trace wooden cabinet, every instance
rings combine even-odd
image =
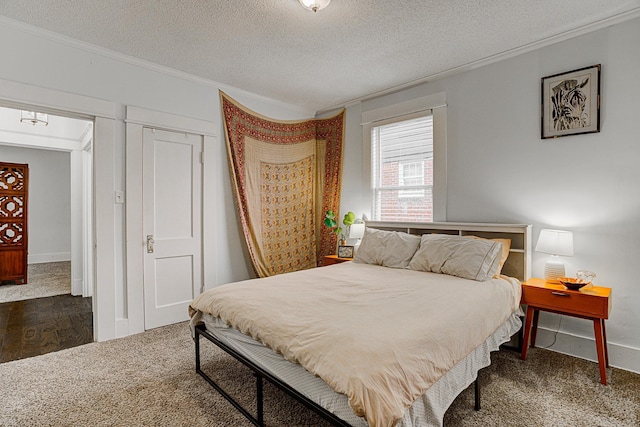
[[[354,258],[341,258],[336,255],[329,255],[324,257],[322,262],[322,266],[326,266],[354,260],[352,259]]]
[[[0,163],[0,284],[7,283],[27,283],[27,267],[28,245],[27,220],[28,190],[28,164]]]
[[[543,279],[534,278],[522,283],[522,296],[521,303],[528,305],[524,333],[524,344],[522,348],[521,359],[526,360],[530,339],[532,347],[535,347],[539,310],[588,319],[593,321],[600,374],[602,384],[607,384],[606,369],[609,365],[606,337],[605,321],[609,316],[611,309],[611,288],[595,286],[588,286],[576,291],[566,289],[562,284],[548,283]]]

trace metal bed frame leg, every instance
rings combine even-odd
[[[256,379],[256,397],[257,415],[257,419],[258,423],[262,426],[264,425],[263,412],[263,383],[262,378],[259,374],[255,373]]]
[[[204,379],[243,415],[253,424],[260,427],[264,427],[264,412],[263,408],[264,380],[266,380],[296,400],[315,412],[333,425],[343,427],[351,427],[349,423],[307,398],[299,392],[288,385],[281,380],[267,372],[217,339],[206,331],[203,326],[196,326],[195,331],[196,372]],[[200,346],[200,336],[202,336],[242,364],[252,370],[256,378],[256,411],[257,413],[255,417],[245,409],[227,393],[211,378],[201,369]]]
[[[479,411],[481,409],[480,398],[479,374],[479,371],[474,384],[475,394],[475,403],[474,407],[475,411]]]
[[[200,350],[200,335],[202,335],[202,331],[196,328],[194,342],[195,340],[196,362],[196,373],[202,377],[243,415],[256,426],[263,427],[264,425],[263,400],[263,387],[262,376],[256,372],[255,375],[257,379],[256,386],[257,387],[256,394],[257,399],[256,404],[257,412],[257,416],[255,417],[251,414],[228,394],[201,369]]]
[[[195,347],[195,363],[196,373],[200,374],[201,372],[200,348],[200,335],[197,330],[194,337]]]

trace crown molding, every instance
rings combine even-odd
[[[632,9],[598,21],[511,49],[437,73],[343,102],[318,109],[312,116],[342,108],[346,105],[365,101],[464,72],[520,55],[529,52],[636,18],[640,16],[640,6]],[[229,85],[181,71],[85,42],[2,16],[0,16],[0,24],[28,34],[75,48],[113,60],[202,85],[213,87],[229,92],[241,93],[247,96],[272,105],[308,114],[309,110],[301,107],[260,95]]]
[[[261,95],[239,88],[195,75],[118,52],[35,26],[11,19],[0,15],[0,24],[18,31],[47,40],[126,64],[205,86],[213,87],[228,92],[239,93],[256,100],[279,107],[302,113],[313,117],[313,112],[308,109]]]
[[[470,62],[450,69],[398,85],[338,104],[325,107],[319,110],[317,114],[336,109],[357,102],[362,102],[400,91],[406,89],[445,78],[504,60],[548,46],[605,28],[639,17],[640,17],[640,6],[628,11],[564,32],[530,43],[495,54],[479,60]]]

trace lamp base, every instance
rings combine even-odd
[[[546,282],[559,283],[558,278],[565,276],[565,267],[563,262],[553,259],[546,261],[544,273]]]

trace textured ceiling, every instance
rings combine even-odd
[[[640,8],[640,0],[335,0],[326,8],[316,13],[303,9],[296,0],[84,0],[0,0],[0,15],[118,52],[315,111],[338,105],[367,95],[412,82],[552,37],[613,16]]]

